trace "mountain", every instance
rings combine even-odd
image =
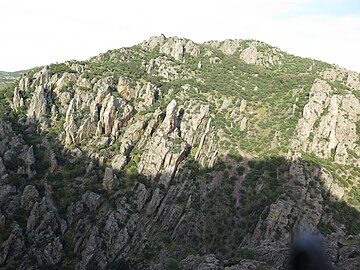
[[[24,73],[27,71],[6,72],[2,71],[0,71],[0,89],[6,88],[5,87],[5,85],[12,83]]]
[[[198,45],[191,40],[161,35],[150,39],[132,47],[109,51],[84,61],[70,61],[34,69],[21,76],[14,85],[2,89],[0,132],[0,267],[6,269],[177,269],[286,269],[291,244],[304,230],[317,235],[326,242],[328,254],[334,269],[360,269],[360,74],[315,60],[296,57],[262,42],[251,40],[211,41]]]

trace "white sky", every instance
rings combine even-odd
[[[154,35],[176,36],[189,38],[196,42],[202,42],[210,40],[239,39],[257,39],[278,47],[287,52],[300,56],[313,58],[340,65],[348,69],[360,72],[360,0],[354,0],[210,0],[206,1],[194,0],[171,1],[159,0],[100,0],[0,0],[0,70],[13,71],[72,59],[83,60],[111,49],[134,45]]]

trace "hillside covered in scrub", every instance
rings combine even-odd
[[[1,88],[0,116],[0,269],[179,269],[284,269],[287,265],[290,245],[300,232],[308,231],[323,238],[334,269],[360,269],[360,74],[315,60],[296,57],[262,42],[251,40],[211,41],[201,44],[177,37],[168,38],[162,35],[150,39],[132,47],[109,51],[84,61],[71,61],[33,69],[20,76],[15,83],[5,82]]]
[[[16,80],[21,74],[25,73],[25,71],[11,72],[6,72],[0,71],[0,89],[2,89],[6,87],[6,85],[10,84]]]

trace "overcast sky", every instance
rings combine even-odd
[[[196,42],[203,42],[208,40],[239,39],[257,39],[278,47],[287,52],[300,56],[313,58],[340,65],[348,69],[360,72],[360,0],[215,0],[200,1],[192,0],[173,1],[169,0],[129,0],[125,1],[115,0],[0,0],[0,70],[13,71],[72,59],[83,60],[111,49],[134,45],[154,35],[176,36],[189,38]]]

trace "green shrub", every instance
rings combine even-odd
[[[246,247],[242,247],[238,249],[236,253],[237,257],[241,258],[242,259],[251,259],[251,260],[255,258],[255,252],[251,249]]]
[[[243,173],[245,172],[245,167],[243,166],[238,166],[236,170],[238,175],[240,176],[244,174]]]
[[[166,259],[165,264],[165,270],[178,270],[179,268],[179,262],[175,259],[171,258],[167,258],[169,259]]]
[[[64,73],[66,72],[71,73],[75,73],[75,71],[65,64],[63,63],[59,64],[50,64],[49,69],[50,76],[51,76],[58,73]]]

